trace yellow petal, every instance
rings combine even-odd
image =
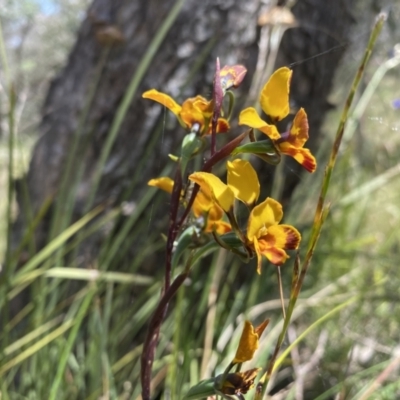
[[[259,337],[255,331],[253,326],[249,321],[245,321],[245,322],[237,351],[233,361],[233,363],[240,363],[251,360],[253,357],[254,353],[257,349],[259,344]]]
[[[293,226],[287,225],[273,225],[268,228],[266,234],[258,238],[258,244],[261,251],[269,247],[274,247],[284,249],[297,249],[300,243],[301,237],[300,233]]]
[[[282,67],[274,72],[265,85],[260,95],[260,101],[263,111],[275,121],[279,121],[286,117],[289,113],[289,94],[292,71],[286,67]]]
[[[207,220],[207,226],[204,231],[207,233],[210,233],[216,230],[217,234],[222,235],[231,231],[232,229],[231,225],[228,223],[224,221],[220,220],[219,221]]]
[[[225,133],[229,131],[230,127],[229,122],[224,118],[219,118],[217,122],[217,123],[216,133]],[[208,135],[212,133],[212,126],[210,122],[208,129],[208,130],[204,133]]]
[[[308,132],[309,128],[307,116],[305,111],[302,107],[297,113],[295,117],[289,133],[289,137],[285,141],[289,143],[293,146],[297,148],[301,148],[309,138]]]
[[[258,238],[258,250],[275,265],[282,265],[289,257],[284,250],[287,249],[297,249],[300,243],[301,237],[300,233],[293,227],[289,225],[273,225],[268,228],[266,234]]]
[[[208,221],[218,221],[222,219],[224,214],[224,213],[221,207],[217,205],[214,201],[212,206],[208,211],[208,216],[207,214]]]
[[[167,177],[159,177],[161,178],[152,179],[147,183],[149,184],[147,185],[156,187],[169,193],[172,193],[173,189],[174,182],[171,178]]]
[[[142,96],[144,98],[150,99],[155,101],[165,106],[166,107],[176,115],[177,115],[178,117],[182,107],[178,104],[168,95],[153,89],[150,90],[145,92]]]
[[[200,101],[196,98],[189,98],[183,102],[182,107],[180,114],[180,117],[188,129],[193,127],[196,122],[199,126],[199,132],[203,131],[206,121],[205,116],[200,106]]]
[[[225,184],[216,176],[210,173],[202,172],[197,172],[190,175],[189,178],[192,181],[198,184],[203,192],[207,195],[211,196],[223,210],[227,212],[233,207],[234,201],[234,195],[231,189]]]
[[[277,140],[280,139],[280,135],[277,129],[274,125],[270,125],[260,118],[260,117],[255,109],[250,107],[246,109],[241,111],[239,118],[239,125],[246,125],[253,128],[261,131],[273,140]]]
[[[202,191],[200,190],[196,196],[196,197],[193,203],[192,209],[193,213],[197,218],[202,216],[203,214],[207,214],[214,204],[214,202],[211,197],[207,195]]]
[[[271,198],[267,198],[265,201],[254,207],[250,214],[248,223],[247,234],[248,239],[252,242],[254,237],[258,238],[262,236],[270,226],[275,225],[279,223],[283,216],[282,205],[278,202]]]
[[[262,250],[261,254],[265,256],[272,264],[279,266],[285,263],[285,262],[289,257],[286,252],[282,249],[274,247],[270,247]]]
[[[317,164],[315,157],[312,154],[309,149],[301,148],[296,148],[286,142],[284,142],[277,145],[281,153],[288,155],[292,157],[305,168],[308,172],[312,173],[316,170]]]
[[[256,172],[249,162],[241,159],[236,159],[232,162],[227,161],[227,181],[228,185],[234,193],[235,197],[245,203],[246,205],[251,206],[257,201],[260,191],[260,186]]]
[[[213,102],[207,100],[203,97],[199,95],[192,99],[194,107],[200,110],[206,118],[211,118],[213,113]]]
[[[230,224],[222,220],[224,213],[221,207],[218,206],[209,196],[205,195],[203,191],[200,190],[197,195],[195,199],[192,207],[192,211],[196,218],[204,216],[207,222],[207,226],[203,230],[208,233],[215,231],[220,235],[224,234],[231,231],[232,229]]]

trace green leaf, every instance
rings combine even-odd
[[[232,252],[238,256],[243,262],[247,263],[249,260],[249,254],[246,252],[242,242],[237,236],[234,232],[230,232],[224,235],[220,236],[215,232],[213,234],[215,240],[221,247],[226,249]]]
[[[243,248],[243,244],[241,240],[238,237],[235,232],[229,232],[219,237],[231,248],[235,248],[236,249]]]
[[[197,235],[195,228],[192,226],[185,230],[179,238],[177,245],[173,254],[172,263],[172,269],[173,271],[178,264],[179,260],[185,249],[187,249],[193,242],[193,241],[195,237],[196,239]]]
[[[254,154],[270,164],[275,165],[279,164],[281,158],[280,154],[276,149],[272,142],[269,140],[259,141],[255,142],[247,143],[241,146],[238,146],[232,153],[232,155],[236,155],[242,153],[247,153]]]
[[[210,378],[199,382],[198,384],[190,388],[183,400],[190,400],[203,399],[216,394],[214,387],[214,378]]]
[[[181,164],[182,174],[184,174],[186,169],[187,164],[191,158],[202,146],[202,140],[194,133],[188,133],[184,138],[183,143],[182,141],[181,156]]]

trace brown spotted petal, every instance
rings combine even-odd
[[[254,381],[257,375],[261,368],[254,368],[243,372],[229,373],[226,377],[224,382],[217,381],[222,379],[222,375],[216,378],[216,384],[218,391],[224,394],[229,395],[246,394],[254,385]]]

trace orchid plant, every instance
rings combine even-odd
[[[290,257],[287,251],[299,249],[302,234],[294,227],[283,223],[283,206],[275,199],[268,197],[260,201],[260,182],[251,161],[252,153],[275,166],[284,154],[292,157],[311,173],[316,170],[316,160],[309,150],[303,147],[308,138],[308,126],[307,115],[303,108],[297,112],[288,131],[279,134],[277,123],[290,115],[289,96],[292,71],[286,67],[278,68],[266,83],[260,95],[260,105],[266,116],[261,118],[255,108],[248,107],[239,114],[239,124],[249,128],[219,149],[216,148],[215,134],[228,134],[230,130],[230,115],[234,102],[233,90],[239,86],[246,73],[245,67],[239,65],[220,67],[217,59],[213,98],[209,100],[199,96],[187,99],[180,105],[171,97],[154,89],[144,92],[143,98],[152,100],[168,108],[176,117],[186,133],[182,141],[181,154],[170,158],[176,162],[175,178],[163,176],[152,179],[147,183],[170,194],[170,224],[167,240],[166,272],[162,297],[151,321],[142,356],[142,396],[144,400],[150,399],[150,384],[152,363],[160,329],[169,301],[186,278],[194,262],[206,253],[205,249],[221,247],[236,254],[245,263],[255,257],[257,274],[262,274],[262,260],[266,260],[279,269]],[[241,363],[252,359],[262,333],[268,324],[268,320],[256,328],[246,320],[236,355],[223,374],[200,383],[189,390],[186,399],[194,399],[214,395],[226,398],[242,398],[254,384],[255,380],[262,368],[255,368],[240,372]],[[188,173],[188,166],[191,160],[199,154],[203,156],[209,144],[211,155],[199,171]],[[182,272],[171,284],[171,276],[187,248],[191,253]],[[215,166],[222,163],[227,171],[226,184],[212,171]],[[247,222],[239,221],[236,215],[238,207],[245,207],[247,211]],[[258,131],[267,136],[262,140],[257,140],[254,131]],[[228,100],[228,113],[222,105],[225,95]],[[245,153],[247,158],[238,158]],[[247,137],[249,142],[242,144]]]
[[[287,131],[280,133],[277,124],[291,114],[289,101],[290,85],[293,71],[286,67],[280,68],[273,73],[262,89],[259,100],[264,116],[260,116],[255,108],[249,107],[240,112],[238,124],[249,128],[219,149],[216,144],[216,134],[229,134],[231,113],[234,99],[233,90],[240,85],[246,73],[246,68],[240,65],[220,67],[217,58],[212,99],[208,100],[200,96],[188,99],[180,105],[168,95],[152,89],[144,93],[143,97],[158,102],[173,112],[187,134],[183,137],[180,155],[170,157],[176,164],[175,177],[161,177],[150,180],[148,184],[170,193],[170,221],[166,243],[165,278],[160,300],[150,320],[141,358],[142,400],[151,400],[152,367],[161,326],[170,301],[187,278],[193,265],[212,249],[223,248],[235,254],[244,262],[256,258],[257,273],[261,275],[263,258],[276,267],[282,304],[283,326],[273,351],[266,365],[242,371],[242,364],[252,359],[258,347],[263,332],[269,324],[268,319],[256,327],[246,320],[235,356],[222,374],[202,381],[190,388],[184,399],[191,400],[207,398],[244,399],[249,390],[256,385],[253,400],[261,400],[266,392],[269,380],[281,361],[278,357],[322,227],[329,209],[325,202],[327,192],[353,98],[377,38],[385,20],[385,14],[380,14],[372,31],[369,42],[348,95],[323,179],[311,233],[305,256],[302,264],[297,251],[294,260],[288,307],[283,302],[282,283],[280,276],[280,268],[290,257],[287,251],[298,250],[301,242],[301,234],[295,227],[281,223],[283,216],[283,206],[275,199],[268,197],[260,202],[260,183],[251,161],[254,155],[273,165],[279,164],[282,155],[293,157],[307,172],[313,173],[317,166],[316,160],[310,150],[304,147],[309,137],[309,129],[306,111],[302,107],[296,112]],[[199,171],[188,173],[188,165],[197,156],[204,158],[208,147],[211,153]],[[227,172],[226,184],[213,172],[213,168],[222,162]],[[237,219],[237,207],[247,208],[247,218]],[[265,135],[264,140],[257,140],[255,130]],[[228,100],[228,112],[223,107],[225,95]],[[249,142],[241,144],[248,137]]]

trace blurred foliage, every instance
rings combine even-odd
[[[19,134],[29,135],[36,134],[37,125],[40,119],[40,109],[50,81],[65,64],[66,58],[76,38],[76,34],[81,21],[90,2],[89,0],[5,0],[0,8],[0,17],[2,21],[4,39],[7,49],[8,60],[18,95],[16,114]]]

